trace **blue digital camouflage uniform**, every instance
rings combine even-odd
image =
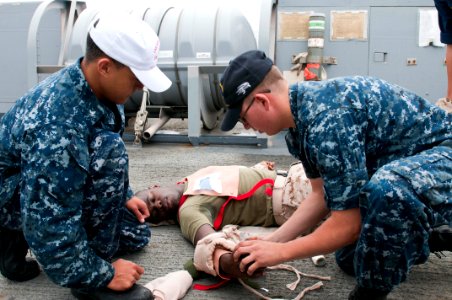
[[[290,105],[297,126],[287,133],[286,140],[290,153],[302,161],[308,178],[323,178],[327,206],[332,210],[343,210],[360,207],[362,219],[362,228],[360,237],[356,244],[344,248],[336,252],[336,259],[340,267],[350,274],[355,274],[359,286],[387,291],[406,279],[407,274],[413,265],[425,262],[429,255],[428,238],[433,227],[445,224],[452,224],[452,140],[451,121],[452,117],[426,100],[400,87],[375,78],[357,77],[345,77],[319,82],[301,82],[290,87]]]
[[[106,286],[113,278],[114,270],[109,262],[117,251],[132,251],[140,249],[148,243],[150,235],[148,226],[137,221],[135,216],[125,208],[125,202],[134,194],[129,186],[128,173],[128,158],[125,147],[120,135],[124,127],[124,115],[122,106],[98,100],[86,82],[79,61],[47,78],[21,98],[1,119],[0,136],[0,226],[22,230],[34,254],[48,276],[55,282],[63,286],[96,288]]]

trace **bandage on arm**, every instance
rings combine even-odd
[[[219,271],[220,269],[219,262],[221,255],[233,251],[240,238],[239,234],[237,230],[237,226],[228,226],[223,227],[223,231],[211,234],[198,241],[195,248],[194,259],[194,265],[197,270],[216,276],[220,276]]]

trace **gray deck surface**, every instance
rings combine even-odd
[[[192,146],[188,144],[146,144],[141,148],[128,144],[131,185],[135,191],[145,188],[152,183],[168,184],[174,182],[202,167],[213,165],[237,164],[250,166],[262,160],[276,161],[278,168],[287,168],[294,159],[288,155],[281,135],[269,140],[269,148],[260,148],[253,146],[222,146],[208,145]],[[173,271],[181,270],[184,263],[193,256],[193,246],[182,237],[176,225],[153,227],[151,242],[143,251],[126,257],[144,266],[145,273],[139,283],[145,284],[149,281]],[[414,267],[407,280],[390,294],[389,299],[452,299],[452,252],[445,252],[446,257],[440,259],[432,254],[427,263]],[[346,275],[335,264],[333,255],[327,255],[327,263],[325,267],[315,267],[309,259],[290,262],[302,272],[332,277],[331,281],[323,281],[324,285],[321,289],[308,293],[303,299],[347,299],[348,293],[354,286],[354,278]],[[23,300],[34,299],[51,300],[74,299],[68,289],[57,286],[48,279],[44,273],[38,277],[25,283],[14,283],[0,276],[0,300]],[[282,271],[271,271],[259,280],[260,285],[270,290],[268,295],[272,297],[280,296],[286,299],[292,299],[305,287],[319,281],[313,279],[303,278],[295,292],[290,292],[284,285],[297,279],[293,273]],[[205,291],[190,290],[184,299],[223,299],[228,300],[257,298],[237,282],[231,282],[217,290]]]

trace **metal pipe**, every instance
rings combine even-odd
[[[309,23],[309,33],[308,46],[307,65],[304,74],[305,80],[321,80],[321,71],[323,60],[324,35],[325,29],[325,15],[321,13],[315,13],[310,16]]]
[[[143,138],[146,140],[150,140],[155,133],[164,125],[169,121],[171,117],[166,113],[164,109],[161,109],[158,121],[150,126],[150,127],[143,132]]]

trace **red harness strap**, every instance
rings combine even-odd
[[[231,196],[225,201],[221,207],[219,212],[214,222],[213,226],[215,230],[219,230],[221,228],[221,224],[223,220],[224,215],[224,211],[227,204],[232,200],[240,201],[246,199],[250,197],[262,186],[266,184],[270,184],[272,186],[265,190],[265,193],[269,196],[273,195],[272,194],[272,189],[274,182],[274,180],[269,178],[265,178],[255,184],[255,186],[245,194],[239,195],[237,197]]]
[[[222,286],[231,280],[227,279],[221,279],[218,283],[210,284],[211,285],[205,284],[207,285],[201,284],[195,284],[191,287],[196,290],[203,290],[203,291],[207,290],[214,289],[218,288]]]
[[[178,218],[180,221],[179,213],[180,215],[180,209],[181,207],[190,195],[182,195],[179,201],[178,210]]]
[[[236,196],[238,197],[231,196],[225,201],[221,207],[217,217],[216,218],[214,222],[213,226],[215,230],[219,230],[224,216],[224,210],[227,204],[232,200],[236,200],[238,201],[246,199],[250,197],[261,187],[266,184],[270,184],[271,186],[266,189],[265,192],[268,196],[272,196],[272,189],[274,184],[274,180],[270,178],[264,178],[255,184],[253,188],[251,188],[247,193],[240,195]],[[190,195],[182,195],[182,196],[179,202],[179,211],[181,207]],[[179,214],[178,217],[179,219]]]

